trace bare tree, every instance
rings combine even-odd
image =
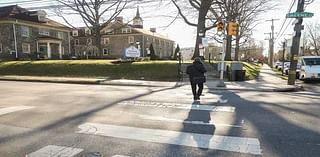
[[[310,47],[314,48],[314,52],[319,56],[320,43],[320,34],[319,32],[320,28],[320,24],[316,23],[310,23],[306,25],[307,27],[306,34],[307,32],[307,39],[308,43],[310,46]]]
[[[214,24],[210,26],[206,26],[206,21],[208,21],[212,20],[212,16],[208,15],[210,7],[219,1],[215,0],[187,0],[189,1],[181,0],[171,0],[175,6],[178,10],[179,14],[188,25],[192,26],[197,27],[197,33],[196,38],[195,49],[194,54],[192,58],[198,57],[199,55],[199,43],[203,42],[202,41],[202,38],[205,37],[206,31],[207,31],[215,27],[215,22]],[[195,18],[194,19],[195,15],[197,20],[194,20]],[[191,18],[190,15],[194,15]]]
[[[240,41],[243,37],[245,42],[252,34],[252,30],[258,25],[259,19],[257,18],[259,14],[263,13],[267,10],[271,9],[275,6],[269,5],[270,0],[255,0],[257,1],[243,0],[245,1],[240,1],[242,7],[241,8],[237,7],[238,11],[238,15],[236,19],[239,25],[238,29],[238,33],[236,37],[235,53],[235,57],[234,60],[239,60],[239,55]]]
[[[253,29],[257,24],[258,20],[257,16],[268,9],[270,9],[274,6],[268,5],[270,1],[271,0],[255,0],[257,1],[249,0],[222,0],[214,6],[209,10],[215,15],[217,19],[221,19],[227,22],[233,21],[238,23],[238,29],[236,39],[235,60],[238,60],[239,56],[240,39],[244,38],[244,40],[251,37],[251,33]],[[227,35],[226,56],[226,60],[231,60],[232,37],[231,35]]]
[[[128,0],[55,0],[67,7],[65,8],[60,8],[62,13],[65,9],[71,9],[71,12],[81,16],[82,19],[85,25],[92,30],[92,34],[94,38],[95,42],[94,43],[97,48],[99,51],[100,55],[102,55],[101,39],[101,35],[100,32],[103,27],[103,24],[108,24],[118,16],[126,7],[130,1]],[[63,13],[59,15],[64,19],[67,24],[72,25],[65,19]]]
[[[190,0],[186,1],[180,0],[171,0],[178,10],[180,15],[188,25],[197,27],[197,35],[195,47],[195,52],[193,58],[199,55],[199,43],[201,43],[201,38],[205,37],[206,31],[207,31],[215,27],[218,20],[222,20],[227,22],[234,21],[239,23],[239,28],[238,35],[236,39],[236,49],[237,53],[236,57],[238,60],[238,55],[240,43],[241,38],[249,38],[251,34],[252,29],[256,26],[257,22],[257,16],[262,12],[271,7],[266,5],[271,1],[265,0],[255,0],[257,1],[249,0]],[[226,56],[226,60],[231,60],[231,46],[232,36],[228,35],[227,40],[226,50],[227,52]],[[192,18],[186,16],[191,13],[197,13],[197,21],[192,22]],[[211,21],[211,25],[206,25],[206,21]]]

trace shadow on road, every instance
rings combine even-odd
[[[234,91],[226,91],[222,92],[218,91],[210,90],[209,93],[214,94],[223,95],[223,97],[228,99],[228,104],[237,108],[235,114],[237,120],[243,119],[246,125],[250,125],[252,130],[231,128],[227,134],[231,136],[242,136],[255,138],[259,139],[262,151],[264,156],[294,157],[300,157],[304,156],[309,157],[317,157],[320,153],[319,145],[320,141],[320,134],[303,126],[304,120],[300,120],[302,125],[298,125],[289,119],[294,118],[285,114],[289,111],[293,111],[303,113],[306,117],[315,119],[312,122],[318,123],[320,120],[319,116],[303,111],[298,111],[289,107],[285,107],[278,103],[265,103],[259,100],[259,93],[255,93],[256,99],[244,99]],[[222,155],[222,150],[213,155]],[[279,108],[275,109],[273,108],[278,106]]]

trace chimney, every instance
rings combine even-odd
[[[156,32],[156,28],[150,28],[150,31],[154,33]]]
[[[115,18],[115,21],[118,22],[123,23],[123,17],[121,16],[119,16]]]

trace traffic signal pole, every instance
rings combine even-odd
[[[293,85],[295,84],[296,76],[296,70],[298,58],[299,49],[300,45],[301,31],[303,26],[302,25],[303,19],[302,17],[298,17],[297,20],[299,21],[295,24],[294,31],[295,31],[295,35],[293,38],[291,51],[290,62],[290,68],[288,78],[288,85]],[[303,12],[304,10],[304,8],[305,0],[298,0],[297,12]]]
[[[223,77],[224,71],[224,65],[225,63],[224,62],[226,53],[225,49],[226,51],[226,38],[227,36],[225,32],[226,32],[226,24],[224,23],[225,24],[220,24],[218,27],[218,32],[219,30],[222,34],[223,38],[223,43],[222,47],[223,49],[221,55],[220,73],[220,78],[218,84],[215,86],[220,87],[226,87],[225,83],[224,82],[224,75]]]

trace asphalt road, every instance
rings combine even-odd
[[[320,85],[319,81],[317,82],[312,82],[306,83],[302,83],[303,86],[306,91],[317,93],[320,93]]]
[[[200,102],[193,103],[190,86],[157,88],[146,87],[62,84],[46,83],[14,82],[0,81],[0,157],[40,156],[36,154],[49,154],[58,156],[63,153],[67,156],[78,153],[84,156],[89,153],[98,152],[105,157],[122,157],[126,156],[135,157],[145,157],[216,156],[236,157],[243,156],[290,157],[320,157],[320,102],[319,93],[307,91],[291,93],[283,92],[279,93],[246,91],[217,91],[205,90]]]

